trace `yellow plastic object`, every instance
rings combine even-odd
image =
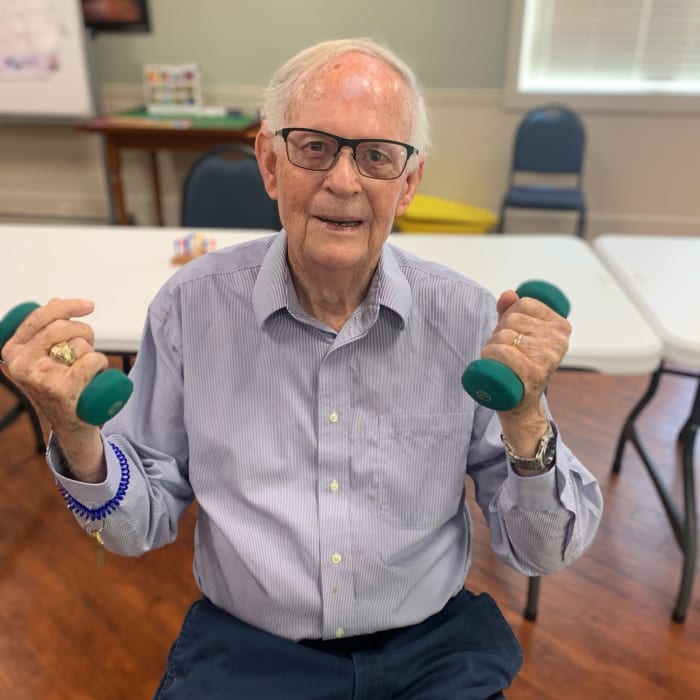
[[[492,212],[486,209],[456,201],[429,195],[417,194],[404,214],[396,218],[395,223],[399,231],[405,233],[433,232],[440,233],[486,233],[493,230],[497,223],[497,216]]]

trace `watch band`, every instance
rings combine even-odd
[[[549,470],[555,464],[556,454],[556,435],[550,422],[548,422],[547,432],[542,436],[539,441],[535,456],[531,458],[524,458],[514,453],[502,432],[501,437],[507,457],[512,467],[517,471],[521,471],[533,473],[542,473]]]

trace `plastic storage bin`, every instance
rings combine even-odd
[[[427,195],[417,194],[404,214],[396,218],[395,223],[397,230],[404,233],[486,233],[495,229],[498,218],[493,212],[483,208],[449,199]]]

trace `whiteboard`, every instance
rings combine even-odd
[[[80,0],[0,0],[0,118],[71,120],[95,116],[96,108],[88,57],[87,35],[84,26]]]

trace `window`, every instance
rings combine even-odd
[[[525,0],[514,0],[507,93],[510,104],[525,106],[557,99],[579,107],[591,106],[694,111],[700,109],[700,0]]]

